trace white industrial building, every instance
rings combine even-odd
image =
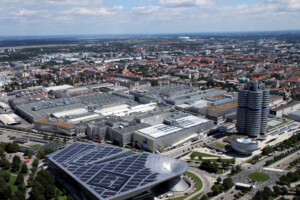
[[[146,104],[131,106],[127,104],[122,104],[114,105],[104,108],[95,110],[94,112],[102,115],[103,116],[112,116],[110,115],[119,116],[127,116],[134,113],[145,112],[153,111],[156,107],[157,104],[155,103],[148,103],[150,104]]]
[[[138,147],[143,148],[150,151],[157,151],[155,150],[162,151],[168,147],[176,146],[190,140],[194,137],[196,137],[202,132],[212,128],[214,125],[213,121],[207,119],[194,116],[190,115],[178,116],[175,118],[169,118],[165,119],[163,124],[154,125],[137,131],[133,133],[133,142],[135,142]]]
[[[4,114],[0,115],[0,122],[5,125],[12,125],[19,124],[21,123],[21,119],[16,114],[12,113],[10,114]]]
[[[278,107],[270,110],[270,114],[275,116],[276,117],[283,117],[283,116],[295,111],[299,110],[300,108],[300,102],[298,101],[294,101],[294,102],[284,105]]]

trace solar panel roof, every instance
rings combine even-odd
[[[132,195],[135,196],[137,191],[143,192],[157,184],[178,176],[187,170],[187,165],[183,162],[178,161],[174,159],[149,153],[132,154],[131,150],[100,144],[74,143],[62,150],[57,151],[49,155],[48,157],[50,161],[63,170],[89,191],[92,195],[101,200],[111,200],[128,198]]]

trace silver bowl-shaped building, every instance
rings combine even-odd
[[[99,144],[73,143],[67,147],[51,154],[48,157],[53,167],[68,175],[79,185],[89,199],[98,200],[111,200],[128,199],[147,191],[159,184],[176,178],[186,171],[187,167],[186,163],[170,158],[148,153],[133,154],[130,149],[126,149],[107,145]],[[176,184],[179,190],[187,188],[186,185],[179,182],[181,184]]]
[[[254,151],[258,149],[258,143],[244,138],[231,138],[230,143],[232,148],[236,151],[241,154],[250,154]]]

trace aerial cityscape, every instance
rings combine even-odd
[[[142,1],[132,0],[127,2],[98,0],[77,1],[61,0],[30,1],[4,0],[0,5],[0,99],[0,200],[220,200],[300,200],[300,7],[300,2],[292,0],[245,1],[243,4],[237,1],[175,0]]]

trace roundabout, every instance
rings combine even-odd
[[[254,181],[259,182],[264,182],[269,180],[270,178],[270,176],[268,174],[260,172],[253,172],[249,174],[248,173],[248,178]]]

